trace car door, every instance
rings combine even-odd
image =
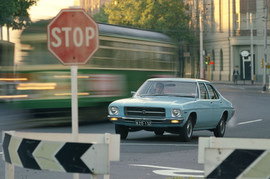
[[[212,116],[211,121],[209,121],[209,124],[214,127],[216,126],[221,118],[222,113],[223,111],[222,104],[222,100],[221,100],[219,95],[215,89],[211,84],[207,83],[206,82],[206,86],[209,93],[209,97],[211,102],[210,101],[211,106]]]
[[[197,115],[197,122],[195,127],[198,128],[205,128],[210,126],[211,125],[212,117],[212,104],[210,99],[208,89],[207,91],[206,85],[202,82],[200,83],[199,84],[199,100],[197,103],[196,111]]]

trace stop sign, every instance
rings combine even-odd
[[[99,39],[98,26],[96,22],[82,9],[62,9],[59,13],[55,18],[51,20],[47,27],[47,43],[48,49],[59,61],[65,65],[76,65],[85,64],[99,48]]]

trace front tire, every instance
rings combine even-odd
[[[224,116],[225,115],[223,115],[220,121],[217,126],[214,130],[214,136],[217,137],[223,137],[225,133],[226,129],[226,120]]]
[[[115,132],[116,134],[120,134],[121,141],[122,140],[123,140],[127,138],[128,134],[128,128],[125,126],[119,125],[115,125]]]
[[[189,117],[184,126],[183,127],[182,129],[181,127],[180,133],[180,137],[182,141],[186,142],[190,142],[192,138],[193,132],[193,124],[191,118],[192,117]]]

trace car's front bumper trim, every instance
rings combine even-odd
[[[138,122],[136,121],[147,121],[151,122],[151,127],[179,127],[179,125],[181,125],[184,120],[185,119],[177,119],[180,122],[176,123],[175,124],[176,119],[161,119],[146,118],[122,117],[118,117],[108,116],[108,119],[115,124],[118,124],[128,126],[139,126],[135,124]],[[117,120],[110,120],[113,118],[117,118]],[[172,122],[173,121],[175,122]]]

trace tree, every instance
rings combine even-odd
[[[29,15],[28,10],[32,5],[37,4],[35,3],[39,0],[0,0],[0,26],[4,26],[11,27],[14,29],[21,29],[26,26],[30,24],[31,22]]]
[[[105,6],[102,6],[99,11],[99,12],[93,15],[93,19],[97,22],[102,23],[108,23],[108,14],[106,14],[104,10]]]
[[[183,0],[113,0],[105,5],[105,13],[108,14],[108,19],[109,23],[114,24],[124,25],[152,30],[159,31],[165,33],[178,40],[188,39],[192,36],[188,29],[188,23],[190,19],[187,12],[188,8],[183,2]]]

